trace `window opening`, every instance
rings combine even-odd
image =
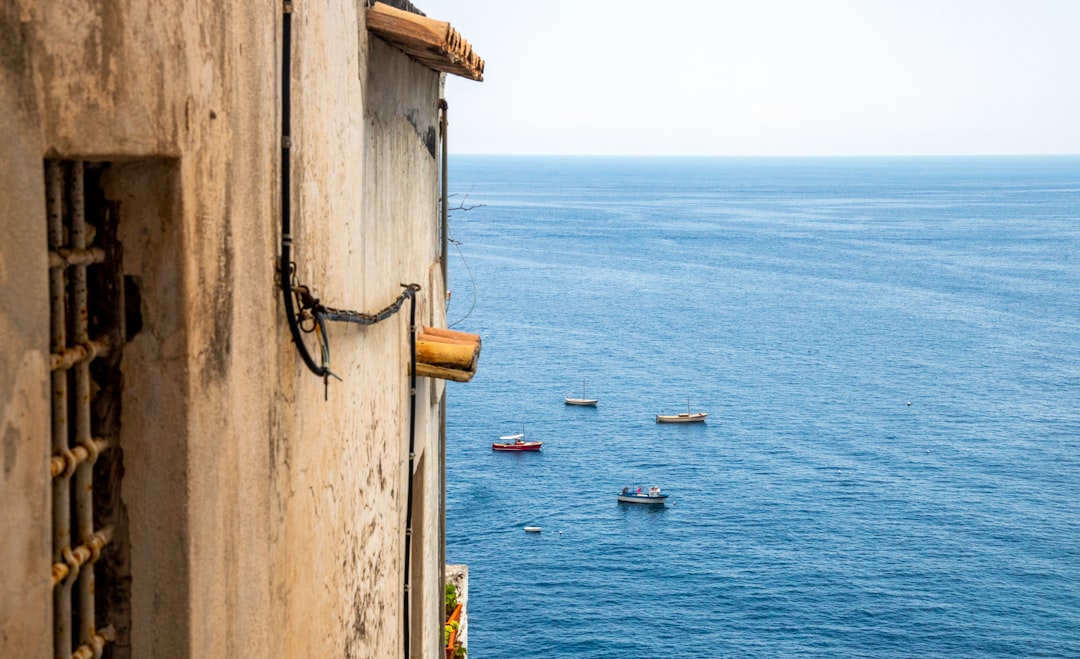
[[[65,160],[45,161],[50,306],[51,434],[52,517],[53,657],[102,657],[108,644],[116,639],[116,626],[111,623],[109,602],[116,602],[119,582],[106,556],[114,550],[118,515],[120,462],[116,442],[119,424],[119,353],[125,339],[123,292],[125,283],[120,270],[120,247],[116,237],[117,205],[105,200],[98,183],[107,164]],[[95,581],[97,572],[104,573],[102,582]]]

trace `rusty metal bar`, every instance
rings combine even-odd
[[[55,250],[50,250],[49,255],[49,266],[51,269],[77,265],[87,265],[103,263],[105,259],[105,250],[99,247],[93,247],[85,249],[78,249],[61,247]]]
[[[49,463],[51,476],[55,478],[59,477],[69,469],[73,470],[88,459],[92,451],[83,445],[72,448],[65,454],[51,456]],[[111,442],[105,438],[98,437],[91,440],[94,445],[95,454],[99,454],[111,448],[112,446]]]
[[[64,246],[64,168],[59,161],[51,160],[46,163],[46,193],[49,249],[55,252]],[[55,565],[63,562],[65,550],[70,546],[70,471],[65,477],[54,479],[52,486],[52,554],[55,578]],[[68,442],[68,374],[66,370],[53,369],[51,374],[52,404],[52,452],[66,458],[70,453]],[[49,269],[51,322],[50,349],[53,354],[64,354],[67,348],[66,325],[66,271],[62,269]],[[64,580],[63,587],[54,590],[54,658],[66,658],[71,652],[71,597],[70,582]]]
[[[61,560],[53,563],[51,570],[53,588],[65,582],[69,575],[78,578],[83,571],[82,567],[87,563],[92,563],[97,560],[103,547],[112,541],[114,530],[112,526],[106,526],[94,533],[82,544],[73,548],[63,547]],[[58,649],[57,654],[62,654]]]
[[[96,540],[93,519],[93,466],[99,452],[91,436],[91,415],[90,406],[91,392],[89,366],[92,358],[78,361],[73,367],[75,384],[75,426],[74,445],[85,448],[88,454],[86,459],[78,462],[75,473],[75,517],[78,535],[83,547],[94,546]],[[76,253],[87,249],[87,233],[85,198],[84,166],[81,161],[72,165],[69,180],[69,244]],[[87,264],[74,264],[70,269],[73,344],[82,346],[89,345]],[[79,643],[92,646],[95,636],[94,570],[92,564],[89,569],[80,570],[77,578],[78,596]],[[96,547],[91,557],[96,560],[100,547]]]
[[[107,342],[100,340],[93,340],[79,345],[75,345],[65,349],[59,353],[50,354],[50,369],[54,372],[58,370],[67,370],[81,363],[88,363],[99,356],[106,354],[112,348]]]
[[[79,161],[50,160],[45,162],[50,304],[50,363],[52,388],[52,456],[48,462],[52,481],[52,520],[53,533],[51,579],[53,590],[53,658],[101,658],[105,644],[116,637],[115,628],[95,629],[95,564],[103,547],[111,541],[114,533],[112,526],[94,530],[93,471],[98,455],[114,446],[112,437],[92,437],[91,384],[90,363],[113,348],[107,340],[90,339],[88,267],[106,262],[107,253],[104,248],[91,246],[93,232],[86,205],[86,163]],[[78,641],[73,643],[75,621],[79,622]]]
[[[97,632],[92,640],[92,645],[84,644],[79,646],[71,655],[71,659],[97,659],[101,657],[104,651],[105,644],[116,640],[116,633],[115,628],[110,625],[103,628]]]

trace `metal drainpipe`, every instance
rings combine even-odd
[[[448,137],[447,132],[448,120],[447,116],[448,105],[444,99],[440,99],[440,125],[442,137],[441,170],[441,185],[442,189],[441,200],[441,237],[442,241],[441,248],[441,266],[445,290],[449,292],[448,271]]]
[[[447,389],[444,382],[439,408],[439,527],[438,531],[439,543],[439,564],[440,584],[439,595],[444,595],[446,586],[445,570],[446,562],[446,435]],[[444,298],[449,291],[448,274],[448,163],[447,111],[448,107],[445,99],[440,99],[440,125],[442,142],[441,147],[441,232],[442,240],[441,263],[444,285]],[[444,628],[440,624],[435,631],[439,639],[441,648]]]
[[[440,400],[439,449],[440,473],[440,494],[439,501],[440,505],[439,520],[439,563],[440,587],[439,596],[444,596],[446,585],[446,466],[446,389],[444,383],[443,395]],[[441,645],[444,630],[442,623],[435,630]],[[439,609],[445,619],[445,613],[441,598]]]
[[[410,374],[409,393],[410,403],[408,464],[406,520],[404,558],[403,618],[404,624],[404,659],[410,659],[410,638],[411,626],[410,617],[411,563],[411,552],[415,451],[416,403],[416,326],[415,322],[416,298],[415,294],[410,297]]]

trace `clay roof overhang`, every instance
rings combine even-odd
[[[452,74],[478,81],[483,79],[484,61],[474,53],[469,43],[447,22],[435,20],[422,15],[398,9],[381,2],[376,2],[366,11],[366,23],[369,31],[422,64],[436,71]]]

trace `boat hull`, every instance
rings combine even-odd
[[[587,399],[565,398],[564,401],[566,405],[581,406],[588,406],[597,407],[598,399]]]
[[[703,423],[709,414],[702,412],[700,413],[694,413],[690,414],[684,413],[676,415],[656,415],[656,423]]]
[[[506,444],[492,443],[492,451],[515,452],[535,452],[541,450],[542,442],[525,442],[523,443]]]
[[[665,494],[654,496],[630,494],[619,494],[617,497],[619,503],[641,504],[652,505],[663,505],[666,501],[669,495]]]

